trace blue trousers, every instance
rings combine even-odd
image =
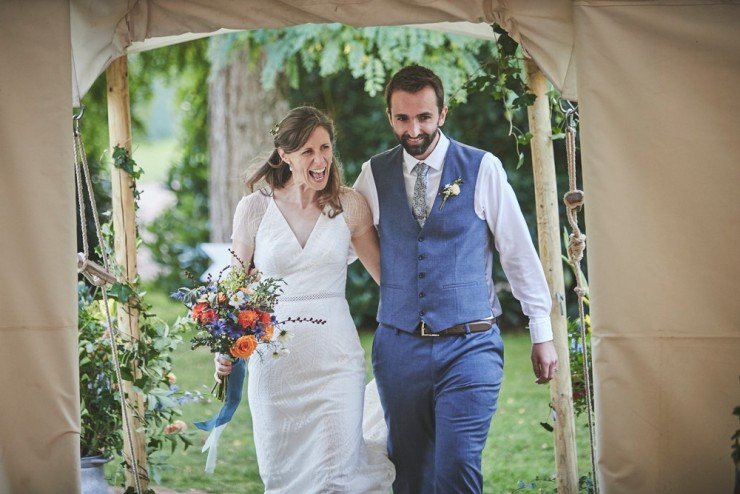
[[[373,369],[389,430],[388,445],[389,455],[396,468],[396,479],[393,485],[395,494],[427,494],[482,493],[481,457],[496,406],[503,375],[503,345],[497,325],[489,331],[458,336],[424,337],[391,328],[381,324],[375,334],[372,355]]]

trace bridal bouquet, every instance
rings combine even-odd
[[[288,337],[287,331],[281,328],[274,315],[274,308],[282,291],[283,280],[275,278],[262,279],[258,271],[245,268],[242,262],[242,267],[234,266],[224,275],[224,269],[215,280],[209,276],[205,283],[192,288],[181,288],[172,294],[173,298],[182,302],[189,309],[187,317],[178,319],[178,324],[195,325],[197,332],[190,341],[192,349],[204,346],[233,359],[246,359],[256,353],[261,357],[266,353],[276,357],[289,353],[284,344]],[[213,388],[218,399],[224,402],[228,376],[222,376]]]

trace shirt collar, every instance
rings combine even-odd
[[[439,139],[434,150],[432,152],[423,162],[427,164],[431,168],[435,170],[441,170],[445,156],[449,147],[450,141],[442,132],[440,128],[439,133]],[[410,174],[413,169],[420,160],[412,156],[403,148],[403,161],[405,171]]]

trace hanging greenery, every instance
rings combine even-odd
[[[136,417],[143,423],[146,444],[148,475],[157,482],[168,458],[180,443],[185,449],[193,443],[193,434],[188,432],[185,423],[175,419],[182,414],[181,407],[185,395],[176,387],[176,377],[172,371],[172,354],[183,339],[181,329],[171,328],[154,314],[144,299],[144,292],[138,288],[138,281],[114,283],[107,291],[108,308],[101,289],[80,283],[78,291],[81,428],[81,456],[122,454],[123,444],[121,407],[122,391],[119,386],[112,352],[117,352],[121,378],[132,383],[134,390],[141,395],[145,408],[144,415]],[[138,313],[139,336],[121,336],[116,318],[107,319],[107,313],[116,314],[119,304],[127,304]],[[113,154],[115,166],[124,170],[134,178],[140,178],[142,171],[125,148],[116,147]],[[99,249],[105,248],[108,260],[114,259],[112,226],[109,222],[102,225]],[[124,279],[121,267],[114,264],[111,269],[118,279]],[[122,473],[126,466],[123,460],[118,474]],[[129,417],[136,413],[133,408],[129,408]],[[115,348],[111,348],[111,339],[115,341]],[[136,362],[136,373],[132,368]]]
[[[496,24],[491,25],[497,40],[493,43],[494,49],[490,57],[482,62],[478,71],[464,85],[465,92],[483,92],[502,104],[504,117],[509,125],[509,135],[514,138],[518,157],[517,168],[525,162],[525,154],[520,146],[527,146],[532,138],[532,133],[518,126],[515,117],[524,113],[528,107],[532,105],[536,98],[528,86],[525,67],[525,57],[521,47],[506,31]],[[560,96],[556,89],[552,88],[549,97],[553,127],[552,140],[563,139],[562,125],[564,116],[559,104]]]

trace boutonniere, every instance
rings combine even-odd
[[[460,186],[463,182],[462,178],[459,177],[452,182],[453,183],[446,184],[443,188],[440,193],[443,197],[441,204],[439,209],[442,210],[447,200],[451,197],[456,196],[460,194]]]

